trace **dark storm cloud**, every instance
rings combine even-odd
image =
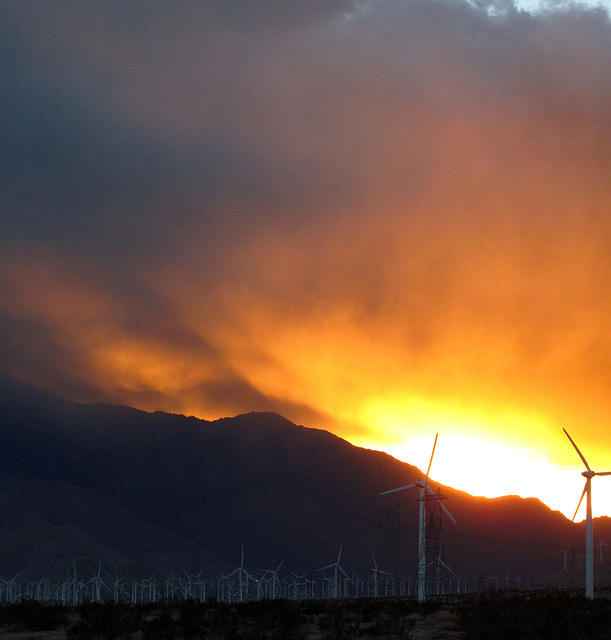
[[[193,226],[207,225],[212,229],[246,222],[254,205],[274,218],[286,202],[331,197],[334,188],[326,175],[311,161],[286,158],[280,163],[267,156],[265,146],[241,136],[231,121],[224,125],[202,111],[196,131],[178,135],[170,126],[174,113],[177,121],[182,119],[182,95],[168,96],[172,106],[163,112],[166,124],[156,127],[141,116],[127,118],[107,96],[120,95],[125,85],[138,84],[138,66],[125,78],[122,67],[156,49],[169,49],[180,35],[168,28],[182,11],[222,14],[229,20],[240,4],[179,3],[171,12],[166,3],[95,3],[87,6],[66,2],[52,5],[42,21],[27,13],[26,3],[8,4],[14,16],[4,22],[3,46],[7,54],[0,69],[2,88],[0,95],[0,178],[4,239],[23,236],[74,247],[87,242],[103,253],[123,251],[145,259],[147,253],[156,258],[190,233]],[[153,57],[144,73],[152,73],[158,90],[173,77],[173,67],[153,66],[160,60]],[[158,96],[142,94],[136,111],[154,111]],[[94,18],[101,12],[110,24],[96,32]],[[216,69],[215,77],[233,73],[236,67]],[[263,2],[253,13],[264,15],[271,9]],[[192,23],[179,21],[175,28],[190,29]],[[125,49],[122,60],[116,59],[114,49]],[[165,32],[151,32],[151,24],[166,28]],[[219,204],[231,200],[231,207],[219,208]],[[206,48],[205,38],[194,49]]]
[[[208,3],[204,3],[206,14],[228,25],[247,26],[251,28],[285,27],[298,28],[310,23],[317,23],[352,11],[357,3],[353,0],[311,0],[307,2],[283,2],[276,0],[261,0],[257,2],[251,2],[247,0],[213,0]]]
[[[3,133],[0,143],[0,185],[4,202],[2,223],[8,234],[55,241],[61,244],[87,241],[99,246],[128,243],[135,247],[147,238],[154,239],[148,250],[153,250],[167,237],[169,221],[181,227],[186,212],[174,205],[182,190],[189,194],[196,186],[201,204],[205,205],[225,193],[251,193],[260,188],[259,169],[247,159],[241,157],[227,144],[211,137],[201,137],[196,148],[188,144],[178,148],[116,120],[101,117],[83,95],[75,94],[73,87],[52,86],[38,68],[33,72],[18,68],[5,70],[1,78],[0,123]]]
[[[309,0],[305,2],[284,2],[280,0],[258,0],[254,2],[247,0],[180,0],[170,3],[159,0],[137,0],[123,3],[119,0],[106,0],[89,9],[98,16],[136,30],[141,27],[160,24],[164,30],[177,20],[188,18],[199,28],[220,28],[234,27],[254,29],[301,28],[310,24],[314,24],[352,12],[358,3],[353,0]],[[78,0],[62,2],[66,10],[81,10]]]

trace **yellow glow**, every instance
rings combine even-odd
[[[425,472],[429,464],[435,433],[440,433],[431,472],[431,480],[477,495],[492,498],[507,495],[538,498],[552,509],[560,511],[569,518],[573,517],[585,482],[581,475],[582,465],[560,465],[552,462],[545,453],[554,450],[560,451],[560,460],[579,460],[577,454],[559,427],[555,429],[557,438],[553,438],[554,429],[540,416],[507,411],[497,411],[492,416],[476,410],[469,411],[456,406],[445,406],[422,400],[412,399],[407,401],[391,403],[381,400],[369,403],[362,412],[360,418],[375,426],[378,436],[375,440],[365,437],[352,439],[356,444],[370,448],[380,448],[397,458],[417,467]],[[609,514],[611,502],[611,484],[605,477],[593,482],[593,511],[595,516]],[[537,450],[531,445],[542,433],[548,436]],[[585,517],[585,500],[576,517],[577,522]],[[594,457],[584,452],[592,467]],[[600,451],[596,451],[596,458],[600,457]]]
[[[532,442],[533,435],[547,441],[554,429],[544,417],[533,412],[520,411],[501,406],[496,406],[489,402],[475,408],[456,401],[408,396],[404,396],[397,399],[381,398],[374,400],[366,400],[361,409],[359,416],[359,421],[370,426],[383,442],[392,445],[402,441],[406,433],[424,436],[433,433],[447,434],[468,433],[472,438],[489,439],[492,432],[497,443],[504,446],[515,447],[517,443]]]
[[[476,438],[452,435],[439,439],[431,471],[432,480],[460,489],[472,494],[492,498],[507,495],[518,495],[522,497],[537,497],[551,508],[562,512],[567,518],[572,518],[583,487],[579,467],[561,467],[542,457],[538,457],[525,449],[514,449]],[[430,437],[409,439],[404,445],[387,447],[387,451],[395,457],[426,470],[430,459],[432,442]],[[597,515],[602,515],[601,501],[604,497],[602,483],[600,495],[596,486],[598,507],[594,509]],[[577,520],[585,518],[585,503],[581,508]]]

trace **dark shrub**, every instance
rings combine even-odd
[[[17,631],[35,631],[54,630],[66,623],[67,619],[65,609],[61,607],[44,604],[33,600],[27,600],[19,603],[6,605],[0,607],[0,624],[11,627]]]
[[[89,637],[107,640],[129,636],[138,630],[142,619],[143,611],[140,607],[136,607],[121,603],[85,603],[77,609],[83,622],[87,624],[91,633]]]
[[[142,626],[143,640],[172,640],[177,637],[176,626],[174,619],[168,611],[164,610],[158,616],[144,622]]]
[[[584,596],[563,592],[534,592],[505,597],[489,597],[461,604],[459,614],[460,622],[466,633],[465,640],[611,640],[611,601],[605,598],[587,600]]]

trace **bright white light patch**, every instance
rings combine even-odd
[[[565,467],[553,464],[544,458],[537,458],[528,451],[520,449],[512,449],[479,439],[459,436],[439,436],[430,476],[432,480],[472,494],[491,498],[506,495],[518,495],[522,497],[537,497],[552,509],[561,511],[567,518],[572,518],[580,498],[585,482],[581,475],[582,467]],[[425,472],[429,463],[434,438],[413,438],[401,446],[385,447],[386,451],[395,457],[416,466]],[[602,477],[593,479],[593,514],[599,516],[606,512],[611,499],[611,478]],[[585,499],[576,518],[576,522],[585,519]]]

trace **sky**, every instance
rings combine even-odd
[[[595,470],[611,470],[611,179],[611,25],[605,4],[495,0],[313,0],[309,2],[148,0],[60,1],[7,0],[0,6],[0,261],[0,371],[79,402],[109,402],[212,419],[253,411],[274,411],[303,426],[327,429],[355,444],[381,450],[426,470],[435,433],[440,436],[431,473],[432,479],[475,494],[535,496],[571,518],[583,488],[582,463],[562,429],[569,432]],[[594,515],[611,514],[611,479],[593,479]]]

